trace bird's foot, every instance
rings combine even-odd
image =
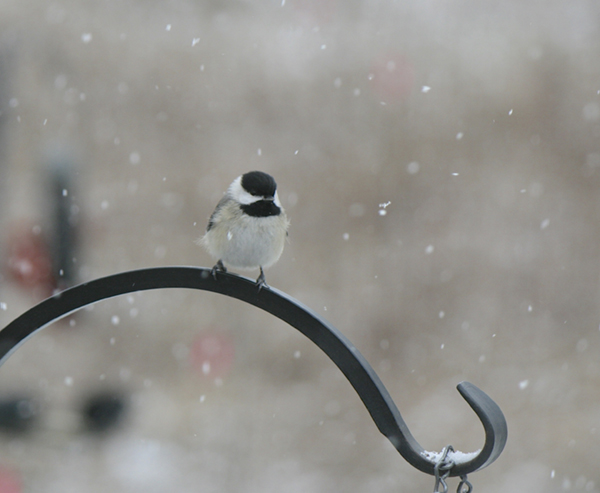
[[[227,273],[227,270],[222,261],[223,260],[218,260],[214,267],[211,270],[211,274],[212,276],[216,281],[217,277],[217,272]]]
[[[267,285],[264,273],[262,266],[261,268],[260,266],[260,274],[256,280],[256,284],[258,287],[258,291],[259,291],[263,288],[269,288],[268,283]]]

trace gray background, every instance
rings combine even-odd
[[[127,269],[174,264],[212,266],[213,260],[193,242],[201,235],[212,209],[233,178],[254,168],[273,173],[291,222],[289,242],[279,263],[266,272],[268,282],[318,311],[350,338],[378,372],[417,439],[430,451],[450,444],[463,451],[475,451],[484,441],[480,423],[453,387],[468,379],[491,395],[506,413],[510,440],[500,460],[470,478],[478,492],[598,491],[600,345],[598,187],[600,183],[600,9],[596,1],[415,1],[398,2],[314,0],[256,1],[79,1],[1,0],[0,11],[2,141],[0,222],[4,265],[8,262],[10,234],[18,228],[48,229],[47,166],[54,159],[72,161],[74,184],[69,196],[80,212],[81,247],[76,268],[80,282]],[[1,368],[1,395],[22,391],[39,399],[40,421],[32,434],[0,439],[0,472],[18,480],[26,492],[217,492],[367,492],[432,491],[433,479],[411,468],[380,435],[356,394],[330,361],[293,329],[240,302],[198,292],[165,291],[137,294],[107,301],[35,336]],[[118,431],[100,439],[79,431],[78,406],[91,391],[115,388],[127,393],[131,411]],[[2,326],[42,299],[40,291],[22,288],[5,275],[0,292]],[[193,363],[194,344],[208,336],[220,342],[210,368]]]

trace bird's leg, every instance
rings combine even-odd
[[[259,291],[264,287],[268,288],[269,286],[267,285],[264,273],[262,266],[260,266],[260,274],[257,279],[256,282]]]
[[[211,270],[211,274],[216,281],[217,277],[217,272],[223,272],[223,273],[227,272],[227,270],[224,265],[221,259],[219,259],[215,265]]]

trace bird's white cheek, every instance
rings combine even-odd
[[[240,204],[247,205],[251,204],[261,199],[259,198],[261,197],[256,197],[241,188],[237,190],[236,189],[234,197]]]

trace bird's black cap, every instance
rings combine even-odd
[[[243,188],[253,196],[262,197],[274,197],[277,186],[273,177],[266,173],[259,171],[252,171],[244,174],[242,177],[241,184]]]

